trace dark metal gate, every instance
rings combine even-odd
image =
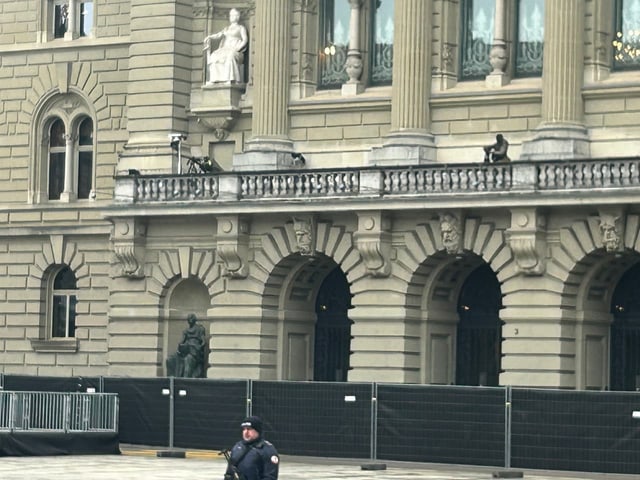
[[[501,350],[501,324],[498,313],[501,307],[501,294],[499,284],[495,274],[488,265],[483,265],[472,272],[464,283],[459,297],[458,310],[460,320],[457,331],[456,380],[456,385],[493,386],[499,386],[499,381]]]
[[[640,390],[640,264],[637,264],[625,273],[619,282],[612,299],[612,311],[614,318],[610,334],[610,390],[635,391]]]
[[[316,303],[317,322],[315,332],[314,381],[346,381],[349,368],[350,345],[351,339],[351,322],[348,317],[347,312],[351,305],[351,296],[348,283],[345,275],[338,266],[324,280],[317,296]]]

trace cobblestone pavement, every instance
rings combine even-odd
[[[224,459],[214,452],[198,451],[183,452],[185,458],[159,457],[156,450],[121,447],[123,455],[102,455],[23,457],[0,457],[0,479],[5,480],[27,479],[32,480],[85,480],[128,479],[159,480],[179,479],[200,480],[221,480],[226,466]],[[505,472],[492,467],[478,467],[424,464],[407,464],[395,462],[374,462],[373,465],[387,465],[385,470],[365,470],[367,462],[340,459],[321,459],[283,456],[279,480],[330,480],[345,479],[368,480],[486,480],[494,478],[494,472]],[[635,480],[639,476],[566,472],[523,471],[525,480],[574,480],[579,479],[610,480]]]

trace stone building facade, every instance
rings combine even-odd
[[[165,376],[165,359],[174,352],[188,313],[195,312],[208,332],[207,377],[529,386],[575,389],[635,389],[640,386],[637,285],[640,244],[640,125],[640,75],[635,55],[640,18],[633,1],[583,0],[524,1],[486,0],[269,0],[228,2],[215,0],[1,0],[0,5],[0,162],[0,372],[46,375]],[[212,82],[208,75],[202,39],[227,27],[230,9],[237,8],[248,35],[240,82]],[[483,163],[483,149],[499,132],[508,138],[510,163]]]

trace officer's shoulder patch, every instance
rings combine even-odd
[[[279,457],[276,455],[272,455],[270,459],[273,464],[278,464],[279,462]]]

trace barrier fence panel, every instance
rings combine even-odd
[[[261,416],[265,422],[265,437],[274,443],[281,454],[357,458],[369,458],[371,448],[372,384],[321,382],[283,382],[253,381],[251,400],[253,414]]]
[[[379,459],[408,461],[500,466],[504,464],[505,432],[505,394],[503,388],[417,385],[397,385],[377,384],[377,455]]]
[[[170,383],[168,378],[127,378],[105,377],[103,381],[104,391],[117,393],[120,399],[120,417],[119,421],[120,429],[120,442],[125,443],[138,444],[154,446],[165,446],[170,444]]]
[[[632,411],[640,409],[640,395],[636,392],[611,392],[514,389],[512,406],[512,466],[520,468],[528,468],[587,471],[631,474],[640,472],[640,423],[632,417]]]
[[[121,378],[101,377],[96,379],[17,376],[2,374],[0,378],[5,390],[0,390],[0,431],[50,431],[69,432],[106,431],[119,425],[119,438],[123,443],[218,450],[229,447],[240,438],[240,422],[248,412],[264,417],[266,438],[272,441],[282,454],[464,464],[522,468],[640,474],[640,418],[633,418],[632,413],[640,410],[640,392],[577,391],[541,389],[334,382],[305,382],[163,378]],[[113,411],[108,397],[95,394],[71,393],[80,386],[119,394],[119,410]],[[10,395],[16,386],[35,386],[29,399],[24,401]],[[58,389],[64,392],[50,397],[43,389]]]
[[[4,431],[75,432],[118,432],[118,395],[93,393],[27,392],[3,391],[0,394],[0,430]]]
[[[246,415],[247,405],[248,386],[249,380],[229,380],[181,379],[175,378],[174,385],[175,418],[174,425],[174,445],[178,447],[220,450],[231,447],[240,437],[240,423]]]
[[[41,376],[15,375],[3,375],[3,386],[5,390],[17,391],[62,392],[101,392],[101,378],[97,377],[63,377]]]

